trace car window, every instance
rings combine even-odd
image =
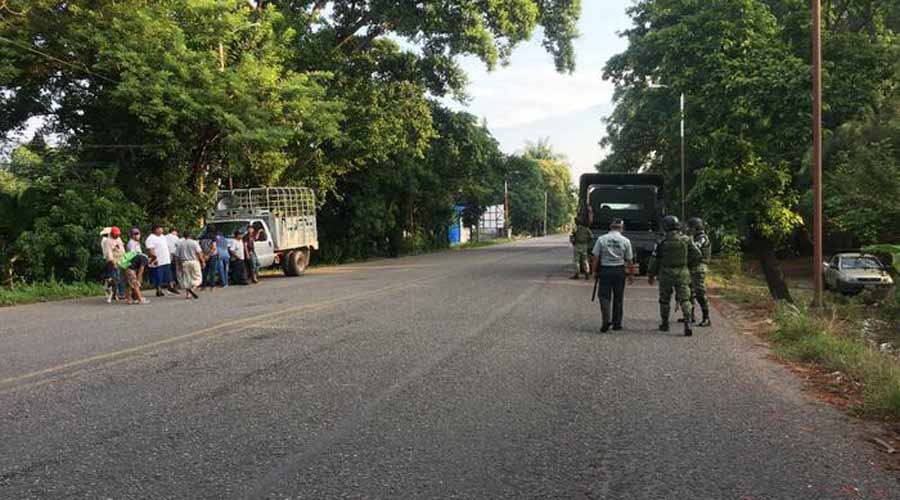
[[[880,263],[875,259],[871,257],[846,257],[841,260],[841,269],[845,270],[864,269],[881,269]]]

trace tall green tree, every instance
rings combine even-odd
[[[665,174],[674,188],[680,175],[678,93],[687,94],[686,114],[689,203],[691,211],[746,237],[759,259],[773,297],[791,300],[775,258],[775,251],[801,225],[800,197],[809,184],[802,163],[810,144],[809,66],[808,61],[809,19],[806,2],[795,0],[713,0],[702,2],[687,0],[641,0],[629,10],[634,26],[623,34],[630,42],[626,51],[610,59],[603,75],[616,84],[616,107],[607,123],[608,135],[604,142],[612,152],[598,168],[608,171],[637,171],[645,169]],[[896,45],[891,33],[883,29],[884,11],[871,11],[874,18],[857,26],[866,2],[827,2],[828,29],[825,38],[827,65],[826,80],[827,124],[832,126],[853,117],[872,104],[891,77],[895,63],[889,59]],[[670,203],[683,195],[670,187]],[[651,83],[665,84],[667,88],[654,88]]]
[[[524,157],[537,161],[541,170],[546,198],[546,207],[547,229],[553,232],[559,231],[562,227],[571,223],[574,217],[577,203],[570,167],[564,156],[554,151],[548,139],[543,137],[536,142],[526,142]],[[544,216],[543,210],[540,215],[542,220]]]

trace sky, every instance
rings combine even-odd
[[[548,138],[555,151],[565,154],[570,164],[574,183],[582,173],[595,172],[594,165],[605,156],[598,143],[604,134],[603,118],[612,110],[613,85],[602,80],[603,66],[610,57],[625,50],[627,43],[616,34],[630,27],[630,21],[625,12],[632,0],[582,0],[583,11],[579,24],[581,36],[576,42],[577,67],[573,74],[556,73],[552,57],[542,48],[540,33],[515,51],[508,66],[488,72],[482,62],[474,58],[464,58],[461,64],[471,80],[467,91],[471,98],[467,104],[449,103],[453,108],[464,110],[486,120],[490,130],[500,143],[504,152],[511,154],[522,150],[525,141],[535,142],[540,138]]]

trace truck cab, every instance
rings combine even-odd
[[[578,209],[591,213],[590,226],[594,241],[601,235],[607,232],[613,219],[623,219],[625,228],[623,234],[631,240],[636,260],[640,264],[641,272],[645,272],[647,262],[657,242],[662,237],[661,224],[664,213],[664,193],[662,176],[654,174],[622,174],[618,173],[602,174],[583,174],[580,179]]]
[[[247,232],[248,228],[253,227],[257,234],[257,238],[254,248],[261,268],[273,267],[277,262],[274,244],[268,224],[264,219],[258,219],[248,218],[239,220],[223,220],[208,223],[201,234],[200,240],[209,240],[214,239],[217,231],[221,231],[223,235],[226,239],[232,239],[235,231],[240,230],[242,234]]]

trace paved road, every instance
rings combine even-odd
[[[564,238],[557,237],[494,247],[318,270],[300,279],[273,278],[258,287],[216,291],[193,303],[170,297],[145,307],[108,306],[93,300],[0,309],[0,498],[552,498],[900,498],[898,479],[875,464],[875,451],[861,442],[855,426],[831,408],[807,398],[787,371],[765,359],[765,352],[749,338],[729,331],[725,318],[714,315],[715,329],[699,330],[693,339],[655,332],[655,292],[644,284],[629,289],[625,331],[600,336],[598,310],[589,302],[590,284],[566,280],[570,250]]]

